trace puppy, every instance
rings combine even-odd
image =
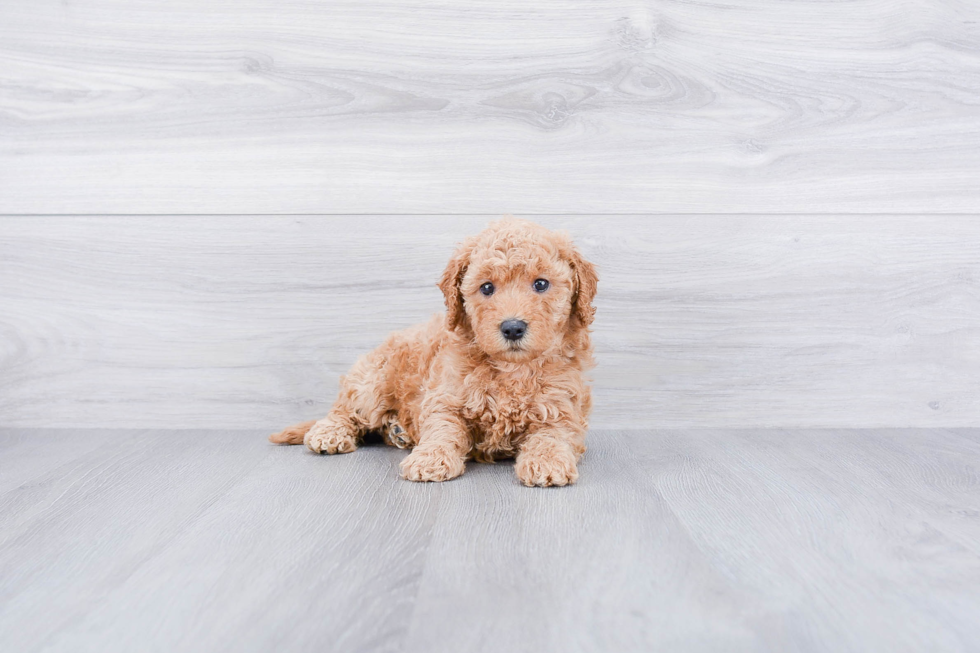
[[[527,486],[560,486],[576,482],[578,460],[583,453],[592,393],[583,373],[594,365],[589,330],[595,310],[592,304],[598,281],[594,266],[583,258],[567,236],[529,222],[508,218],[461,243],[437,284],[445,295],[446,313],[418,326],[393,334],[378,348],[359,359],[340,383],[339,397],[326,418],[293,426],[269,437],[273,443],[306,444],[314,453],[352,453],[365,433],[379,430],[388,444],[413,450],[401,463],[401,476],[412,481],[445,481],[463,474],[468,457],[484,462],[516,456],[516,475]]]

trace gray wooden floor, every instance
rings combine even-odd
[[[639,651],[643,650],[900,651],[970,651],[980,647],[980,430],[742,430],[601,431],[592,433],[579,485],[562,489],[526,489],[515,482],[510,464],[472,465],[462,478],[443,485],[411,485],[395,476],[402,451],[374,445],[347,456],[318,457],[299,447],[274,447],[257,431],[7,430],[0,431],[0,651],[269,650],[368,651]]]

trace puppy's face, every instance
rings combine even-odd
[[[482,350],[491,356],[516,361],[534,357],[561,342],[571,316],[572,296],[575,289],[570,265],[539,244],[528,243],[518,249],[480,251],[475,253],[461,285],[465,311],[476,341]]]
[[[582,259],[566,236],[554,233],[528,222],[509,220],[495,224],[463,245],[450,265],[440,285],[447,294],[448,319],[452,328],[468,328],[476,344],[490,357],[515,362],[528,360],[562,345],[571,330],[586,328],[591,321],[593,309],[590,304],[596,283],[594,268]]]

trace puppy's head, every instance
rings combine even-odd
[[[464,332],[490,357],[516,362],[527,360],[559,347],[576,347],[592,322],[595,309],[591,305],[598,281],[594,266],[583,258],[566,234],[553,232],[530,222],[509,218],[493,224],[488,229],[464,242],[449,263],[439,283],[446,299],[448,328]]]

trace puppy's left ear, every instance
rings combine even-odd
[[[597,291],[598,277],[595,266],[584,258],[574,245],[569,243],[565,252],[565,256],[573,271],[576,287],[573,295],[571,315],[574,326],[587,327],[594,321],[595,307],[591,305]]]
[[[473,246],[472,241],[466,241],[460,245],[447,265],[437,285],[443,291],[447,311],[446,322],[448,330],[454,330],[464,323],[465,319],[464,302],[460,286],[469,264]]]

